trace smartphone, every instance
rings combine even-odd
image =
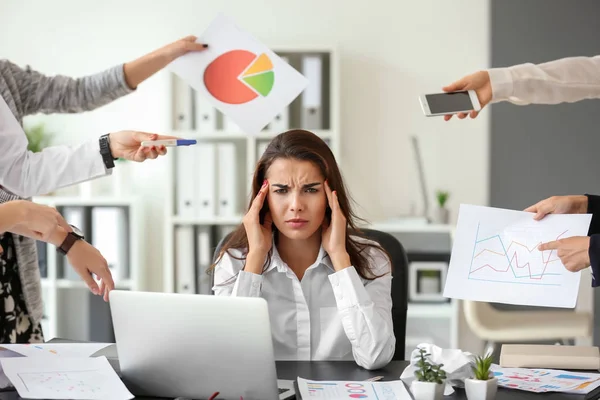
[[[427,116],[436,116],[452,114],[463,112],[467,113],[471,111],[480,111],[481,107],[476,93],[473,89],[468,91],[463,91],[444,93],[423,94],[419,98],[423,113]]]

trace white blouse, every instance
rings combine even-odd
[[[507,101],[521,105],[532,104],[557,104],[563,102],[574,102],[586,99],[600,98],[600,56],[593,57],[574,57],[560,59],[536,65],[529,63],[517,65],[505,68],[495,68],[488,70],[492,89],[492,102]]]
[[[0,184],[16,195],[26,198],[31,196],[45,194],[60,188],[80,183],[84,181],[111,174],[111,171],[106,169],[100,154],[99,142],[98,138],[77,146],[53,146],[36,153],[27,150],[28,143],[26,135],[3,98],[0,95],[0,147],[1,151],[0,162]]]
[[[274,244],[270,266],[260,275],[243,271],[244,261],[235,259],[226,253],[216,266],[214,291],[216,295],[231,296],[264,297],[268,304],[276,360],[355,360],[358,365],[368,369],[383,368],[392,358],[396,347],[392,321],[391,274],[390,262],[383,252],[375,248],[365,250],[374,274],[384,276],[371,280],[362,279],[352,265],[336,273],[326,251],[321,247],[316,261],[306,271],[301,281],[281,258]],[[237,249],[230,249],[231,254],[240,257],[243,253]],[[364,243],[366,239],[354,238]]]

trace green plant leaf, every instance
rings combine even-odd
[[[439,205],[442,209],[444,207],[450,195],[448,191],[437,190],[436,193],[436,197]]]
[[[39,152],[50,145],[53,138],[54,134],[47,131],[43,123],[39,123],[32,126],[28,126],[24,127],[25,134],[28,140],[28,150],[34,152]]]
[[[415,376],[418,381],[426,382],[441,383],[446,379],[446,372],[442,368],[443,364],[435,364],[430,362],[425,358],[431,354],[426,353],[424,349],[419,349],[419,358],[415,365],[419,368],[415,372]]]
[[[472,370],[474,374],[474,378],[477,380],[489,380],[491,377],[490,369],[493,362],[493,358],[491,354],[484,357],[480,356],[475,356],[472,362]]]

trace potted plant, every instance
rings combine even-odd
[[[33,126],[28,126],[24,129],[26,136],[28,140],[28,150],[29,150],[35,153],[40,152],[45,148],[49,146],[53,137],[53,133],[47,132],[43,123],[39,123]]]
[[[446,207],[446,204],[450,195],[448,191],[439,190],[435,192],[438,205],[438,208],[436,209],[435,222],[442,224],[449,224],[449,211]]]
[[[473,378],[465,379],[465,389],[468,400],[493,400],[496,396],[498,384],[498,380],[490,370],[492,362],[492,354],[488,354],[486,357],[476,356],[472,364],[472,370],[474,374]]]
[[[432,364],[425,358],[431,354],[426,353],[424,349],[419,349],[419,359],[417,363],[418,368],[415,372],[416,381],[415,379],[411,385],[411,390],[415,399],[416,400],[441,400],[443,397],[446,378],[446,373],[442,368],[443,364]]]

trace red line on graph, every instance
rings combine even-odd
[[[520,269],[528,267],[529,275],[529,279],[534,279],[541,280],[544,274],[549,263],[553,262],[558,261],[558,259],[550,260],[553,250],[551,250],[547,260],[544,260],[543,251],[542,254],[542,262],[544,263],[544,267],[540,275],[532,276],[530,263],[528,262],[520,267],[519,265],[516,251],[511,259],[510,259],[506,269],[500,270],[495,268],[489,264],[486,264],[470,272],[470,273],[474,273],[484,268],[488,267],[496,272],[507,272],[515,260],[516,268]],[[529,254],[538,247],[541,242],[536,245],[531,249],[530,249],[525,245],[516,241],[512,241],[504,254],[493,251],[494,250],[484,249],[473,258],[476,258],[485,252],[489,252],[497,255],[504,256],[508,256],[508,251],[513,243],[521,246],[528,250]],[[560,237],[565,234],[569,230],[567,230],[558,235],[555,240],[559,240]]]

